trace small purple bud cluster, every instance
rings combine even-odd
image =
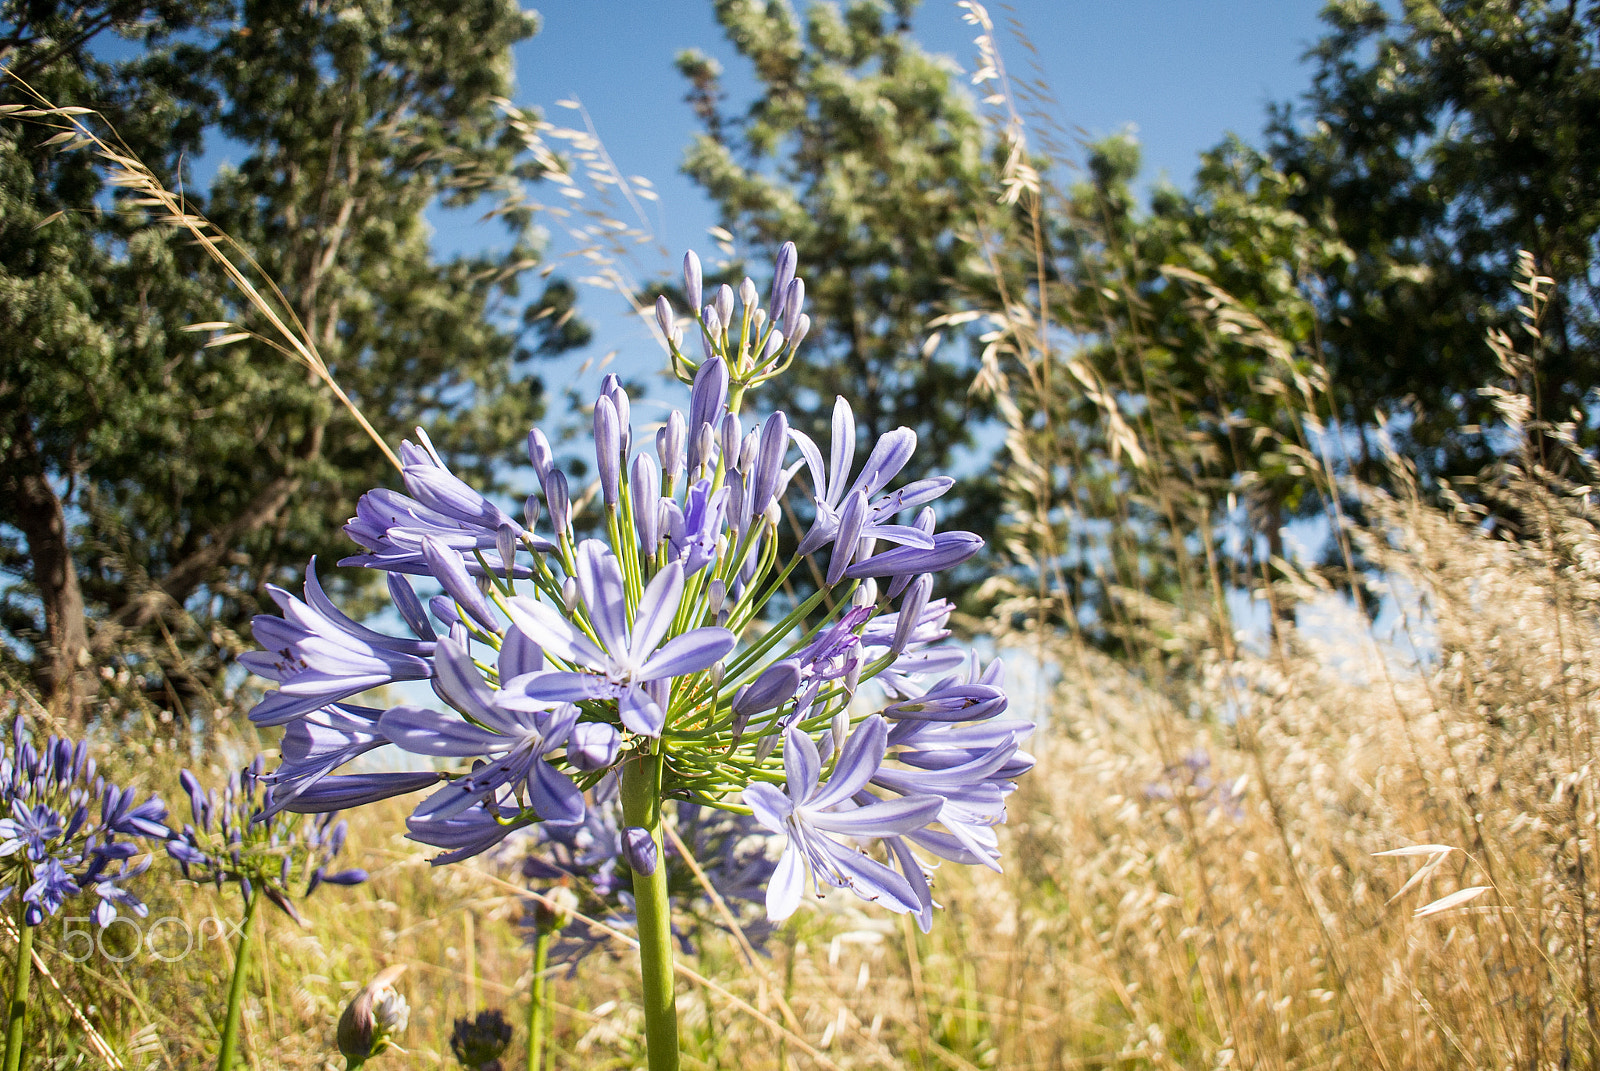
[[[149,868],[149,858],[140,840],[164,841],[171,834],[165,823],[167,810],[156,795],[139,804],[135,789],[118,787],[99,775],[85,742],[50,736],[37,748],[28,737],[22,717],[13,721],[10,749],[0,749],[0,864],[0,902],[21,890],[23,923],[37,927],[69,899],[84,894],[97,898],[89,914],[101,928],[116,918],[120,907],[144,918],[148,908],[124,886]]]
[[[708,299],[699,259],[686,256],[683,274],[702,359],[686,357],[672,304],[659,300],[655,314],[690,400],[636,447],[630,399],[617,376],[605,376],[592,413],[595,466],[598,516],[574,520],[575,497],[547,435],[530,432],[528,455],[541,490],[516,520],[456,478],[424,436],[403,450],[405,491],[370,491],[346,530],[365,551],[340,563],[383,570],[408,637],[379,634],[339,612],[308,568],[304,599],[274,589],[283,616],[255,620],[264,651],[245,657],[250,669],[279,685],[250,714],[257,724],[286,726],[272,800],[262,811],[324,812],[432,787],[407,820],[411,838],[441,849],[440,864],[486,852],[519,828],[584,829],[614,790],[622,763],[644,755],[662,766],[664,796],[741,814],[785,840],[765,897],[771,919],[793,912],[805,887],[844,887],[929,925],[934,905],[921,852],[952,861],[995,866],[1005,798],[1033,761],[1019,747],[1032,725],[999,717],[1007,707],[999,662],[985,667],[945,641],[951,604],[931,598],[935,574],[967,561],[982,545],[970,532],[938,532],[932,504],[954,485],[943,475],[893,486],[915,451],[916,433],[900,427],[861,447],[851,406],[837,399],[827,453],[778,411],[756,421],[741,413],[747,392],[786,369],[810,326],[793,244],[783,246],[764,309],[755,282],[718,286]],[[354,759],[385,747],[447,763],[440,772],[335,773]],[[441,703],[372,709],[349,702],[359,691],[426,679]],[[613,830],[612,851],[630,871],[648,875],[662,865],[657,842],[639,830]],[[781,549],[778,529],[793,493],[812,520],[793,554]],[[791,572],[807,561],[821,588],[803,601],[787,594]],[[408,577],[428,576],[444,591],[424,606]],[[810,487],[790,491],[802,469]],[[882,859],[856,847],[877,843]]]
[[[190,800],[192,820],[168,841],[166,849],[188,879],[221,886],[236,881],[247,900],[259,892],[297,921],[291,888],[304,880],[306,896],[323,884],[356,885],[369,878],[364,869],[331,869],[347,838],[347,824],[331,811],[309,819],[273,810],[274,787],[263,782],[264,759],[258,755],[245,769],[231,774],[221,791],[204,788],[190,770],[181,770],[180,781]]]

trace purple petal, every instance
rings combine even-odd
[[[821,769],[821,762],[815,744],[807,734],[796,728],[790,728],[784,737],[784,763],[786,778],[786,790],[790,798],[805,803],[815,793]]]
[[[494,709],[494,693],[482,676],[466,649],[449,637],[439,641],[435,661],[434,690],[445,702],[474,720],[499,726],[503,719]]]
[[[439,774],[430,771],[416,772],[338,775],[323,777],[316,784],[306,787],[283,808],[294,813],[321,813],[348,809],[426,788],[438,782]]]
[[[509,692],[519,692],[536,700],[564,702],[574,702],[592,699],[610,698],[616,694],[617,687],[605,678],[592,673],[550,670],[515,678],[503,690]]]
[[[819,838],[831,861],[846,878],[846,883],[856,895],[897,913],[914,913],[920,911],[920,903],[915,891],[898,872],[871,857],[823,838]]]
[[[736,639],[732,632],[724,628],[713,626],[692,630],[670,640],[656,651],[639,669],[636,680],[661,680],[697,672],[706,669],[729,653],[735,645]]]
[[[641,597],[628,652],[630,660],[636,665],[644,662],[660,645],[678,610],[684,586],[683,568],[678,561],[669,563],[653,578]]]
[[[882,436],[873,448],[853,489],[863,489],[870,497],[880,490],[902,470],[914,452],[917,439],[916,433],[911,428],[899,427]]]
[[[856,441],[855,424],[850,406],[843,397],[837,397],[832,416],[832,431],[830,465],[830,478],[825,501],[836,505],[842,497],[854,456]]]
[[[625,727],[634,732],[653,737],[659,736],[664,726],[665,715],[661,708],[640,685],[634,684],[624,689],[619,697],[619,715]]]
[[[813,813],[808,809],[807,821],[816,828],[850,837],[875,838],[911,833],[938,819],[945,800],[935,795],[916,795],[899,797],[850,810]]]
[[[764,782],[755,782],[743,788],[742,797],[746,805],[750,807],[754,816],[759,823],[775,833],[787,835],[788,830],[787,822],[795,807],[789,796],[775,787]]]
[[[956,531],[936,534],[933,549],[927,550],[909,546],[901,546],[855,563],[846,570],[845,576],[854,579],[940,571],[954,567],[975,555],[984,546],[981,537],[969,532]]]
[[[791,916],[798,907],[803,896],[805,884],[805,868],[799,851],[791,841],[786,847],[768,883],[766,904],[768,919],[774,922],[780,922]]]
[[[831,587],[839,583],[859,546],[869,507],[866,493],[858,488],[847,495],[841,507],[826,579],[827,585]]]
[[[614,554],[600,540],[586,540],[579,544],[577,555],[577,581],[595,633],[606,651],[619,656],[628,649],[628,623],[624,582],[620,565]]]
[[[572,665],[603,669],[609,665],[609,658],[585,635],[554,608],[526,597],[519,597],[508,601],[508,612],[514,624],[546,652]]]
[[[491,606],[468,573],[461,554],[432,537],[422,539],[422,553],[432,574],[454,601],[488,631],[498,633],[501,626]]]
[[[449,715],[427,708],[411,706],[397,706],[385,711],[378,723],[379,730],[394,744],[413,754],[455,757],[483,756],[510,743],[505,736],[488,731],[465,721],[453,713]]]
[[[544,665],[543,653],[535,643],[519,628],[512,626],[504,633],[497,663],[498,676],[502,685],[511,678],[542,670]]]
[[[577,823],[583,821],[585,809],[582,793],[570,779],[541,759],[532,763],[527,780],[530,806],[542,820],[560,824]]]
[[[828,808],[843,802],[862,789],[881,766],[887,745],[887,724],[881,716],[874,714],[859,725],[846,740],[828,784],[813,797],[805,800],[807,810]]]

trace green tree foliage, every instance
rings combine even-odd
[[[908,35],[912,0],[809,5],[802,18],[784,1],[716,0],[716,17],[737,50],[754,68],[760,95],[741,113],[726,105],[716,62],[691,51],[678,58],[704,131],[686,152],[685,171],[715,199],[724,225],[758,264],[768,260],[785,239],[801,249],[812,329],[802,350],[804,362],[769,401],[789,411],[805,431],[825,438],[834,395],[848,398],[865,429],[860,448],[899,424],[914,428],[919,437],[914,476],[950,470],[987,414],[968,390],[976,367],[962,346],[927,327],[931,319],[959,307],[964,289],[981,274],[980,227],[1000,225],[984,131],[950,64],[922,52]],[[966,515],[945,519],[985,533],[993,529],[993,504],[974,480],[964,488]],[[725,275],[736,286],[743,273],[735,262]]]
[[[0,441],[7,463],[0,515],[10,573],[3,626],[52,694],[84,690],[73,668],[120,654],[124,667],[171,706],[186,708],[217,687],[242,624],[263,606],[268,583],[294,585],[296,564],[320,553],[324,569],[349,548],[339,530],[362,490],[395,478],[380,452],[309,371],[258,341],[210,347],[188,324],[225,320],[268,333],[201,251],[106,190],[90,157],[40,149],[48,130],[11,120],[0,125],[0,285],[6,297],[0,316]],[[516,184],[536,176],[495,107],[511,86],[510,46],[535,32],[534,20],[509,1],[308,4],[255,0],[241,4],[76,8],[6,2],[0,20],[7,61],[56,103],[95,106],[174,189],[205,134],[222,135],[238,164],[223,168],[201,207],[272,278],[337,379],[388,443],[421,422],[453,461],[485,475],[542,410],[541,387],[522,362],[582,339],[570,316],[516,318],[520,269],[535,259],[524,214],[506,215],[516,240],[506,254],[435,261],[424,214],[433,205],[513,204]],[[95,40],[107,28],[137,30],[137,48]],[[570,312],[570,293],[554,286],[551,299]],[[3,103],[26,99],[8,83]]]
[[[992,354],[992,382],[1004,382],[1010,433],[1003,479],[1014,510],[1010,546],[1053,549],[1046,560],[1027,560],[1028,569],[1049,573],[1068,598],[1050,612],[1069,615],[1099,643],[1121,644],[1133,611],[1117,601],[1130,591],[1184,606],[1211,599],[1206,562],[1220,560],[1237,581],[1258,572],[1261,562],[1283,553],[1281,530],[1287,515],[1317,506],[1304,477],[1307,445],[1301,426],[1316,375],[1307,355],[1316,320],[1305,282],[1322,262],[1342,253],[1286,205],[1293,186],[1262,154],[1233,138],[1204,156],[1190,192],[1162,185],[1142,208],[1133,186],[1139,172],[1139,147],[1129,136],[1116,136],[1088,146],[1079,181],[1060,186],[1065,169],[1041,163],[1022,201],[1041,221],[1003,256],[988,307],[1040,309],[1047,315],[1009,313]]]
[[[1477,388],[1499,375],[1483,338],[1488,327],[1508,325],[1521,299],[1514,289],[1516,252],[1525,248],[1558,284],[1544,323],[1545,353],[1537,397],[1541,419],[1567,420],[1575,407],[1592,446],[1594,391],[1600,366],[1600,282],[1595,262],[1600,223],[1600,3],[1539,0],[1408,0],[1397,17],[1372,0],[1337,0],[1323,12],[1332,30],[1310,53],[1317,69],[1312,90],[1300,108],[1279,110],[1270,131],[1269,152],[1275,166],[1296,181],[1290,207],[1352,251],[1348,260],[1326,264],[1315,279],[1323,346],[1345,417],[1366,424],[1375,409],[1405,416],[1396,424],[1424,475],[1474,472],[1495,453],[1493,440],[1457,431],[1489,415]]]

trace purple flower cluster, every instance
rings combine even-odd
[[[259,892],[299,922],[292,900],[292,886],[304,880],[306,896],[323,884],[354,885],[368,880],[364,869],[332,869],[347,837],[347,824],[331,811],[309,819],[273,810],[274,787],[263,782],[264,760],[258,755],[246,768],[230,775],[222,790],[205,789],[187,768],[179,776],[190,802],[192,821],[167,841],[167,850],[189,880],[216,883],[217,887],[236,881],[247,900]]]
[[[150,865],[140,840],[164,840],[170,833],[165,824],[167,811],[159,797],[153,796],[140,803],[135,789],[118,787],[99,775],[85,742],[50,736],[37,748],[28,737],[22,717],[13,722],[10,748],[0,750],[0,902],[20,890],[25,925],[36,926],[57,912],[66,900],[83,894],[96,897],[89,914],[101,928],[111,923],[121,907],[143,918],[147,907],[124,886]]]
[[[283,758],[262,814],[329,811],[429,788],[408,819],[409,836],[441,850],[436,863],[476,856],[531,825],[553,846],[593,826],[625,763],[644,756],[661,765],[663,797],[735,813],[785,840],[764,899],[772,920],[792,913],[806,887],[842,887],[929,924],[933,905],[923,856],[994,867],[1005,798],[1033,761],[1018,747],[1032,726],[1000,718],[1007,706],[998,662],[986,668],[946,641],[949,604],[931,598],[935,574],[968,560],[982,545],[970,532],[938,532],[932,504],[953,486],[946,476],[893,485],[915,451],[916,433],[904,427],[862,444],[850,405],[837,399],[826,452],[778,411],[748,424],[740,409],[749,389],[783,372],[810,326],[792,243],[781,250],[765,309],[752,279],[707,295],[698,258],[689,253],[683,274],[702,357],[684,355],[682,326],[664,298],[655,313],[690,401],[636,445],[629,395],[615,376],[606,376],[593,409],[595,510],[585,517],[547,435],[535,428],[527,452],[540,489],[516,520],[455,476],[424,436],[402,451],[405,494],[379,489],[363,497],[347,530],[364,552],[341,563],[381,570],[408,636],[388,636],[351,620],[332,604],[309,568],[303,599],[273,590],[283,615],[256,618],[255,634],[266,650],[245,657],[250,669],[279,685],[250,714],[259,725],[284,725]],[[360,692],[425,679],[439,705],[356,706]],[[606,834],[631,870],[652,873],[660,849],[642,829]],[[407,753],[445,768],[403,772],[335,772],[379,749]],[[780,548],[779,523],[791,494],[812,522],[793,554]],[[804,600],[787,595],[789,574],[807,558],[822,587]],[[429,580],[442,591],[424,604],[410,578]]]

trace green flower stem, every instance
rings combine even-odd
[[[651,875],[633,872],[649,1071],[679,1071],[679,1047],[672,958],[670,909],[667,890],[665,856],[661,825],[661,784],[664,755],[658,753],[632,756],[623,763],[620,790],[624,823],[648,830],[656,844],[658,864]]]
[[[19,898],[17,917],[18,943],[14,968],[12,993],[8,1011],[4,1071],[19,1071],[22,1065],[22,1051],[26,1027],[34,929],[24,923],[25,904]]]
[[[545,975],[551,938],[551,931],[543,925],[539,925],[536,931],[528,1025],[528,1048],[527,1071],[540,1071],[542,1064],[542,1055],[548,994],[548,981]]]
[[[218,1056],[217,1071],[231,1071],[235,1062],[242,1011],[244,988],[251,948],[253,920],[261,898],[259,890],[252,889],[245,903],[245,913],[238,944],[235,951],[235,961],[229,989],[227,1012]]]

